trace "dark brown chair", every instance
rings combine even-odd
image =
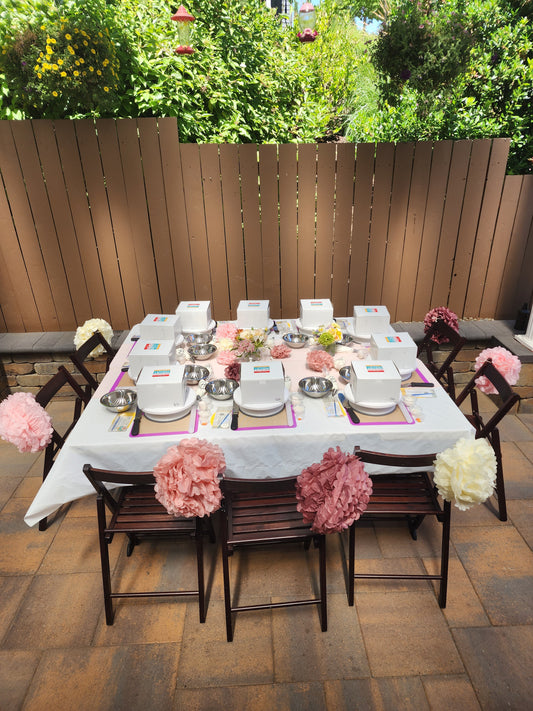
[[[76,397],[74,405],[74,412],[72,420],[63,434],[59,434],[55,428],[53,428],[52,437],[44,452],[43,483],[46,478],[55,460],[67,437],[77,422],[81,413],[82,406],[89,402],[90,397],[81,387],[67,370],[64,366],[59,366],[58,371],[39,391],[35,396],[36,402],[46,409],[50,402],[62,388],[67,387],[73,391]],[[44,531],[48,525],[46,517],[39,521],[39,530]]]
[[[495,492],[497,500],[499,517],[501,521],[507,521],[507,514],[502,457],[498,425],[506,414],[519,402],[520,397],[513,389],[493,364],[490,358],[483,364],[458,396],[456,402],[459,407],[470,396],[471,413],[466,414],[467,419],[472,423],[476,431],[475,438],[486,438],[494,450],[497,462],[496,481],[496,488]],[[496,412],[489,416],[486,423],[479,409],[476,381],[480,376],[485,376],[492,384],[498,392],[500,403]]]
[[[116,353],[100,331],[95,331],[91,337],[76,350],[73,354],[68,354],[71,360],[86,382],[85,389],[91,396],[98,387],[99,383],[92,373],[86,367],[85,362],[91,352],[98,346],[102,346],[107,354],[106,363],[106,373],[109,368],[110,364]]]
[[[424,359],[429,370],[444,388],[453,400],[455,400],[455,389],[454,376],[452,364],[458,354],[466,342],[466,339],[442,320],[435,321],[426,334],[422,342],[419,344],[417,353],[418,357],[425,355]],[[435,363],[434,356],[434,349],[438,347],[438,343],[432,339],[436,336],[440,340],[446,338],[451,349],[447,356],[441,364]]]
[[[227,641],[233,641],[232,613],[251,610],[269,609],[305,605],[320,605],[321,614],[321,631],[327,631],[326,568],[326,547],[325,536],[311,531],[309,524],[304,523],[302,516],[297,510],[297,502],[295,494],[296,477],[278,479],[261,479],[257,480],[226,478],[221,479],[223,501],[221,523],[221,533]],[[232,605],[230,582],[229,557],[238,547],[302,542],[307,550],[312,542],[319,548],[319,597],[283,602],[236,606]]]
[[[214,534],[211,522],[207,518],[207,525],[198,517],[187,518],[170,515],[155,497],[154,488],[155,480],[152,472],[124,472],[96,469],[86,463],[82,469],[97,493],[96,502],[105,611],[107,625],[112,625],[114,620],[113,599],[119,598],[160,597],[198,597],[200,622],[204,623],[206,616],[206,601],[204,579],[203,550],[203,536],[206,529],[214,543]],[[164,538],[187,537],[195,539],[197,566],[197,588],[190,590],[129,592],[112,592],[108,547],[116,533],[124,533],[128,538],[127,557],[131,556],[135,546],[140,543],[142,537],[157,537]],[[107,489],[106,484],[121,486],[118,490],[112,493]],[[106,506],[111,514],[109,521],[106,515]]]
[[[353,452],[365,463],[401,469],[403,473],[371,475],[373,490],[367,508],[360,521],[399,518],[407,520],[412,537],[416,540],[418,528],[427,515],[435,516],[442,526],[440,574],[391,574],[355,573],[355,538],[358,522],[353,523],[349,530],[348,601],[351,607],[354,603],[354,595],[355,579],[397,579],[436,580],[440,581],[438,601],[441,608],[446,607],[449,554],[450,522],[451,504],[445,501],[441,505],[429,471],[412,471],[419,468],[433,468],[436,454],[418,455],[406,455],[386,454],[361,450],[357,446]]]

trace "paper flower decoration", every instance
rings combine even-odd
[[[436,307],[427,313],[424,319],[424,332],[426,333],[436,321],[441,320],[456,331],[459,332],[458,319],[457,315],[446,307]],[[439,344],[448,342],[449,338],[435,334],[431,337],[433,341]]]
[[[225,322],[218,325],[216,331],[216,335],[217,339],[228,339],[232,340],[237,336],[238,327],[233,323],[229,322]]]
[[[241,363],[235,360],[235,361],[226,367],[224,371],[225,378],[233,379],[239,381],[240,381],[241,371]]]
[[[302,513],[304,521],[312,524],[312,530],[318,533],[335,533],[349,527],[366,509],[372,490],[372,482],[365,470],[362,462],[355,455],[343,453],[337,446],[336,449],[331,448],[324,454],[320,463],[316,463],[303,470],[297,480],[296,495],[298,502],[298,510]]]
[[[289,347],[284,344],[273,345],[270,351],[270,355],[275,359],[282,359],[287,358],[291,356],[291,351],[290,347]]]
[[[517,384],[521,368],[521,363],[519,358],[503,347],[502,346],[484,349],[477,357],[475,361],[474,367],[477,372],[484,362],[490,358],[493,364],[496,368],[510,385]],[[480,376],[475,382],[479,390],[487,394],[497,394],[497,390],[485,376]]]
[[[155,496],[170,514],[187,517],[208,515],[220,508],[221,492],[217,475],[225,470],[225,460],[221,448],[202,439],[189,438],[181,440],[178,445],[170,447],[154,468],[155,488]]]
[[[99,318],[88,319],[82,326],[77,328],[74,338],[74,344],[77,350],[84,343],[98,330],[110,344],[114,335],[113,330],[109,324],[104,320]],[[89,357],[95,357],[104,353],[105,349],[99,344],[89,355]]]
[[[314,371],[321,372],[325,369],[330,370],[334,367],[334,359],[330,354],[323,350],[312,350],[308,352],[306,363],[308,368]]]
[[[233,363],[237,360],[235,353],[229,350],[218,351],[216,358],[217,362],[223,365],[229,365]]]
[[[475,440],[462,438],[452,447],[438,454],[435,461],[434,482],[440,494],[446,501],[453,502],[455,506],[461,510],[467,510],[475,504],[483,503],[492,495],[495,485],[497,464],[494,452],[490,444],[483,438]]]
[[[233,339],[227,337],[216,339],[216,343],[218,351],[230,351],[234,347],[234,343]]]
[[[51,442],[53,431],[52,422],[50,416],[42,406],[36,402],[35,398],[31,393],[18,392],[8,396],[0,405],[0,437],[16,446],[21,453],[41,451]]]

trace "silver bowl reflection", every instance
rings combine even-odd
[[[308,335],[296,333],[291,332],[283,335],[283,340],[285,344],[292,348],[301,348],[308,344],[309,339]]]
[[[126,411],[132,407],[135,406],[137,398],[137,394],[135,390],[122,388],[107,393],[100,398],[101,404],[109,410],[115,412],[122,412]]]
[[[197,344],[189,345],[187,349],[190,356],[193,360],[206,360],[212,357],[215,353],[217,349],[215,345],[211,343],[204,344]]]
[[[238,386],[238,382],[233,379],[215,379],[207,382],[206,387],[206,392],[213,398],[217,400],[226,400],[232,398],[234,392]]]
[[[203,366],[191,364],[187,364],[184,369],[186,381],[188,385],[197,385],[201,379],[206,379],[209,375],[209,369]]]
[[[339,375],[346,383],[350,382],[351,378],[351,366],[344,366],[339,369]]]
[[[213,337],[213,332],[211,331],[195,334],[191,333],[187,334],[184,334],[185,341],[189,344],[196,345],[206,344],[210,342]]]
[[[299,388],[304,394],[312,398],[321,398],[333,391],[333,384],[328,378],[316,376],[311,376],[301,379],[299,382]]]
[[[345,346],[349,345],[354,342],[354,341],[353,337],[348,334],[343,334],[342,338],[339,342],[338,340],[338,345]]]

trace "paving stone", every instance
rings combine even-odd
[[[448,711],[451,709],[457,709],[463,711],[476,711],[481,710],[475,691],[468,677],[466,676],[446,676],[442,677],[422,677],[422,681],[431,710],[432,711]]]
[[[23,703],[27,690],[39,661],[39,653],[34,651],[0,651],[0,708],[4,711],[17,711],[23,707]]]
[[[508,501],[508,515],[514,526],[519,533],[524,539],[531,549],[533,549],[533,499],[528,500],[516,500]]]
[[[24,516],[31,503],[31,499],[16,499],[12,497],[6,504],[2,510],[2,515],[0,519],[0,533],[2,540],[2,545],[0,549],[0,575],[31,575],[37,571],[56,533],[56,529],[52,525],[45,531],[39,531],[37,526],[30,528],[24,521]]]
[[[31,576],[8,576],[0,578],[0,599],[3,603],[0,607],[0,641],[4,636],[10,626],[21,602],[31,582]],[[0,699],[3,697],[0,692]]]
[[[488,627],[453,630],[454,637],[483,710],[488,711],[524,711],[531,708],[533,687],[531,670],[533,669],[533,628],[521,626],[500,628]]]
[[[348,711],[378,709],[382,711],[411,711],[415,709],[421,711],[430,710],[420,676],[392,678],[344,680],[326,681],[325,686],[328,711]]]
[[[99,550],[98,531],[96,521],[82,518],[69,518],[62,521],[46,554],[39,569],[40,574],[80,573],[82,572],[97,573],[101,571]],[[113,567],[120,552],[119,546],[114,541],[110,548],[111,567]]]
[[[22,481],[23,481],[21,477],[13,476],[2,476],[0,479],[0,509],[4,506],[17,489]]]
[[[174,708],[190,711],[213,711],[213,709],[225,709],[263,711],[325,711],[326,707],[325,692],[321,682],[310,683],[237,686],[226,686],[217,688],[181,689],[177,692]]]
[[[533,461],[526,455],[530,454],[533,455],[533,442],[524,443],[502,442],[501,444],[503,463],[503,467],[506,496],[507,499],[533,498]],[[524,449],[526,453],[524,457]]]

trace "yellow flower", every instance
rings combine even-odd
[[[35,72],[36,71],[40,69],[38,68],[40,68],[38,64],[37,63],[34,67]]]
[[[107,59],[108,58],[104,59],[102,64],[103,64],[104,68],[105,67],[109,64],[109,60]]]
[[[99,31],[98,34],[99,37],[102,38],[103,38],[103,36],[102,32]]]
[[[90,72],[94,72],[94,68],[91,66],[89,66],[89,70]]]
[[[88,36],[86,32],[82,30],[81,33],[82,35],[86,37]]]
[[[65,38],[70,41],[72,38],[72,37],[68,32],[66,35],[65,33]]]
[[[73,48],[71,47],[73,46],[68,45],[67,50],[68,48],[68,50],[71,55],[75,54],[75,52]]]
[[[58,92],[57,91],[53,91],[52,94],[55,98],[56,97],[58,96]]]
[[[39,73],[37,75],[39,79],[43,76],[41,75],[43,74]]]
[[[46,29],[45,25],[43,25],[39,28],[44,31]]]
[[[75,60],[75,65],[78,66],[80,65],[80,61],[79,60]]]
[[[109,92],[109,87],[105,86],[103,87],[105,92]]]
[[[83,40],[83,44],[84,46],[88,46],[88,42],[87,40]]]
[[[102,74],[101,70],[98,69],[97,71],[97,75],[101,76]]]
[[[47,54],[52,54],[53,52],[53,51],[52,47],[48,46],[47,45],[46,50]]]
[[[60,74],[61,77],[66,77],[67,75],[65,71],[62,71]]]
[[[77,77],[78,75],[79,77],[79,71],[77,70],[76,69],[73,73],[73,75]]]
[[[75,28],[74,31],[74,33],[77,33],[75,34],[79,33],[79,29]]]
[[[56,39],[54,38],[50,38],[50,43],[54,44],[56,43]]]
[[[80,64],[84,64],[84,59],[80,57],[79,60]]]
[[[91,53],[96,54],[96,51],[93,47],[91,50]]]
[[[58,64],[53,63],[55,64],[52,65],[52,69],[55,71],[59,70],[58,69]]]
[[[57,61],[58,66],[59,65],[62,65],[63,63],[63,61],[60,57]]]
[[[43,52],[40,52],[39,57],[40,58],[42,59],[44,56]]]

